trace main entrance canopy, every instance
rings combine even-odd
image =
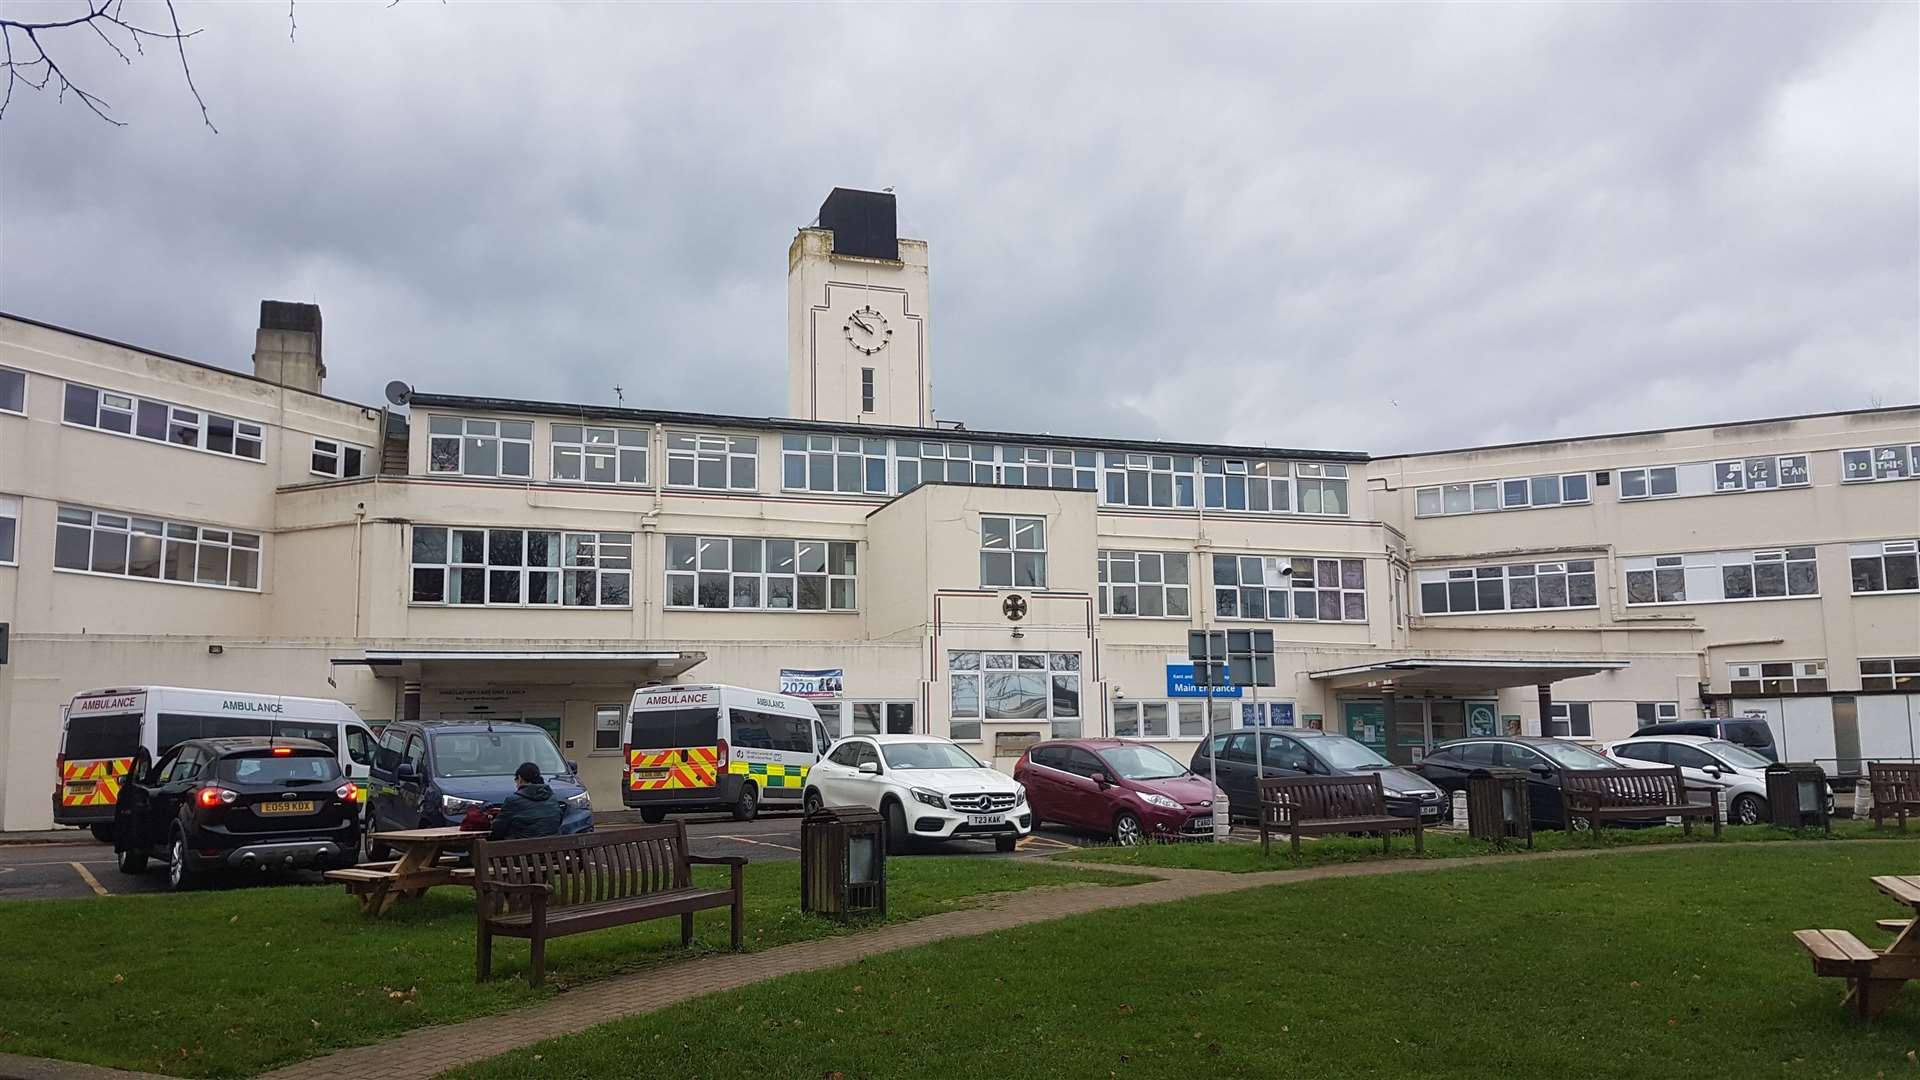
[[[1549,686],[1552,682],[1624,668],[1628,662],[1593,658],[1555,659],[1534,659],[1487,657],[1411,657],[1356,666],[1311,672],[1309,676],[1334,690],[1366,689],[1380,692],[1392,690],[1413,695],[1483,694],[1494,690],[1522,686]]]
[[[335,663],[366,664],[376,676],[412,683],[462,685],[473,683],[555,685],[590,684],[627,684],[635,687],[674,679],[705,659],[705,653],[676,651],[524,650],[448,649],[382,650],[368,649],[362,657],[339,659]]]

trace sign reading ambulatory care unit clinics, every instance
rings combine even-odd
[[[844,669],[780,669],[781,693],[785,695],[806,698],[836,698],[842,696],[844,691]]]
[[[1194,662],[1186,659],[1169,656],[1166,669],[1166,693],[1169,698],[1198,698],[1206,696],[1206,689],[1196,683]],[[1238,698],[1242,696],[1242,688],[1238,686],[1216,686],[1211,693],[1216,698]]]

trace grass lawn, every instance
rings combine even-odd
[[[1395,834],[1390,853],[1382,854],[1379,840],[1354,837],[1303,838],[1300,859],[1292,858],[1286,838],[1275,838],[1272,854],[1262,856],[1255,830],[1253,843],[1180,842],[1129,846],[1097,846],[1058,855],[1053,860],[1120,866],[1164,867],[1239,872],[1293,869],[1308,866],[1389,859],[1444,858],[1526,851],[1525,846],[1500,848],[1470,838],[1463,833],[1427,831],[1424,856],[1415,856],[1411,834]],[[1722,840],[1714,841],[1710,828],[1696,824],[1692,839],[1677,826],[1641,829],[1605,828],[1597,841],[1591,834],[1555,830],[1535,833],[1533,850],[1557,850],[1681,843],[1730,844],[1820,838],[1818,830],[1796,832],[1763,825],[1725,827]],[[1834,821],[1834,840],[1897,838],[1899,833],[1872,829],[1870,822]]]
[[[677,918],[559,939],[548,944],[548,988],[532,992],[523,981],[528,943],[496,938],[493,983],[475,984],[472,891],[441,888],[379,920],[367,920],[339,887],[286,886],[161,896],[0,903],[0,1051],[191,1076],[238,1076],[341,1047],[364,1044],[419,1026],[451,1022],[522,1006],[578,983],[680,957]],[[1080,881],[1130,885],[1139,876],[1024,861],[929,857],[892,861],[889,868],[889,922],[975,905],[983,894]],[[798,912],[798,864],[783,861],[748,866],[745,945],[757,949],[845,932],[840,925]],[[699,914],[697,948],[725,949],[728,915],[724,910]],[[726,869],[696,868],[696,878],[724,886]]]
[[[454,1074],[472,1080],[592,1077],[1091,1077],[1456,1077],[1711,1078],[1908,1076],[1919,1071],[1907,1055],[1920,1044],[1920,986],[1873,1026],[1842,1013],[1839,981],[1814,977],[1791,929],[1844,926],[1883,944],[1871,921],[1900,913],[1867,882],[1869,875],[1912,871],[1920,842],[1787,849],[1755,844],[1677,849],[1622,857],[1475,867],[1431,874],[1320,881],[1090,915],[878,956],[838,970],[791,976],[551,1041]]]

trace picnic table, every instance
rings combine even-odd
[[[1913,918],[1878,920],[1879,928],[1897,933],[1895,941],[1885,950],[1875,950],[1846,930],[1797,930],[1794,935],[1809,952],[1817,975],[1847,978],[1848,990],[1842,1004],[1850,1005],[1862,1018],[1875,1018],[1887,1009],[1908,980],[1920,979],[1920,935],[1915,928],[1920,919],[1920,876],[1875,876],[1871,881],[1880,891],[1907,906]]]
[[[325,872],[325,879],[343,883],[370,918],[385,914],[402,899],[415,899],[437,885],[473,885],[474,870],[454,865],[454,856],[469,850],[475,841],[487,837],[484,832],[464,831],[454,826],[393,831],[371,834],[371,841],[398,850],[398,859]]]

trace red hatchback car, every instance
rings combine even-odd
[[[1214,786],[1174,759],[1149,745],[1117,739],[1071,739],[1042,742],[1031,747],[1017,762],[1012,775],[1025,786],[1037,829],[1042,820],[1075,829],[1101,833],[1127,845],[1148,839],[1210,836],[1213,828]]]

